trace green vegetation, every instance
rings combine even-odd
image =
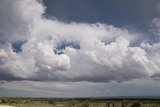
[[[68,99],[44,98],[0,98],[0,105],[12,105],[16,107],[160,107],[160,100],[150,100],[144,99],[146,100],[138,99],[140,100],[136,99],[114,99],[116,100],[110,99],[88,99]]]

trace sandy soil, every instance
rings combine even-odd
[[[15,106],[5,105],[0,105],[0,107],[13,107]]]

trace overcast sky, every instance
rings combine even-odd
[[[160,96],[160,25],[160,4],[159,0],[79,0],[4,0],[0,0],[0,96],[6,96],[43,97],[98,97],[121,96]]]

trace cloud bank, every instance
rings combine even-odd
[[[159,61],[160,44],[159,40],[155,43],[151,44],[146,42],[143,34],[135,32],[131,32],[124,28],[118,28],[111,25],[100,23],[91,24],[85,23],[75,23],[77,22],[68,23],[62,22],[55,19],[51,19],[47,18],[43,15],[45,12],[45,7],[41,1],[31,0],[1,0],[0,3],[0,80],[5,80],[9,81],[16,80],[23,80],[46,81],[79,81],[102,82],[116,81],[119,82],[135,79],[147,78],[149,77],[158,76],[160,72],[160,59]],[[152,29],[153,34],[159,38],[160,21],[159,17],[153,20]],[[14,47],[13,43],[17,43],[19,42],[23,42],[18,45]],[[18,52],[13,50],[20,48],[22,49]],[[135,43],[141,41],[140,45]]]

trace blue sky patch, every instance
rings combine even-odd
[[[17,41],[12,43],[12,48],[14,52],[18,53],[22,52],[22,45],[23,45],[25,41]]]
[[[71,42],[67,42],[63,41],[63,42],[58,43],[56,48],[54,50],[55,54],[60,54],[58,55],[63,54],[63,50],[67,47],[70,47],[76,49],[80,49],[80,45],[77,43]]]

